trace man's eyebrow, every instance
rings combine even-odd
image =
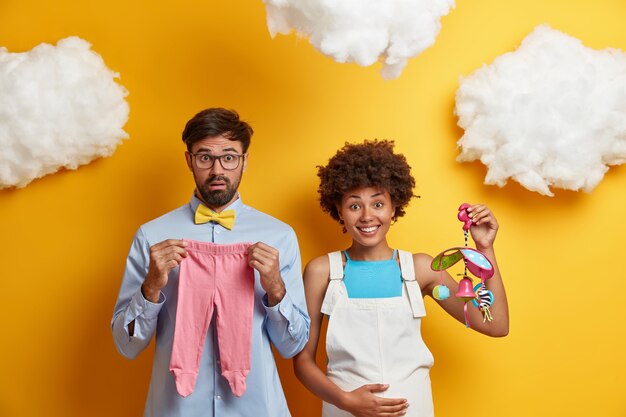
[[[212,151],[213,150],[212,148],[200,147],[197,152],[204,152],[208,153]],[[221,149],[223,150],[221,151],[228,152],[237,152],[237,151],[235,148],[231,147],[228,148]]]

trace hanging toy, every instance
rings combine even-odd
[[[494,272],[493,266],[486,256],[479,251],[468,246],[469,230],[473,222],[467,211],[469,204],[465,203],[459,207],[457,217],[463,223],[464,239],[465,246],[447,249],[436,256],[431,263],[431,270],[440,271],[440,284],[433,289],[433,297],[438,300],[446,300],[450,294],[449,288],[443,284],[443,271],[449,268],[462,259],[464,263],[464,272],[460,281],[458,290],[455,296],[464,302],[464,314],[466,327],[470,328],[468,309],[468,302],[472,302],[483,314],[483,321],[493,321],[490,310],[494,298],[493,293],[486,288],[485,281],[493,276]],[[475,276],[482,281],[474,287],[468,271]]]
[[[450,291],[447,286],[443,284],[438,284],[433,290],[433,297],[438,300],[444,300],[450,297]]]
[[[477,299],[472,300],[473,305],[478,308],[483,314],[483,322],[487,321],[492,322],[493,318],[490,311],[490,307],[493,303],[494,297],[492,292],[486,288],[485,284],[481,282],[474,287],[474,291],[475,291],[477,295]]]
[[[467,232],[470,228],[473,222],[469,215],[467,211],[467,208],[471,207],[468,203],[464,203],[458,209],[459,213],[457,214],[457,218],[464,223],[463,228],[465,236]]]
[[[469,301],[471,301],[477,297],[472,287],[472,281],[468,276],[464,276],[460,281],[458,290],[455,297],[461,298],[464,303],[464,315],[465,319],[466,327],[470,327],[469,322],[468,311],[467,306]]]
[[[447,299],[450,295],[450,291],[448,287],[443,283],[443,270],[446,268],[442,268],[443,257],[439,261],[440,280],[440,284],[433,288],[433,297],[438,300],[443,300]]]

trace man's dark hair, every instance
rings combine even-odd
[[[239,118],[239,114],[236,111],[222,108],[208,108],[200,112],[188,121],[182,134],[182,140],[186,145],[189,152],[195,143],[208,137],[215,137],[222,136],[233,141],[239,141],[242,143],[243,153],[247,152],[253,132],[252,127],[247,123]]]

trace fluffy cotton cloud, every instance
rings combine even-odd
[[[380,60],[384,63],[381,73],[384,78],[390,79],[398,77],[406,64],[408,58],[414,57],[433,44],[440,29],[440,18],[448,13],[454,5],[454,0],[395,0],[391,1],[371,0],[264,0],[266,4],[268,28],[273,38],[277,33],[287,34],[294,30],[300,35],[308,38],[315,48],[338,62],[354,62],[363,66],[368,66]]]
[[[128,94],[125,89],[113,80],[119,76],[107,68],[100,55],[90,50],[90,44],[76,36],[60,40],[56,46],[43,43],[26,53],[11,53],[0,47],[0,188],[13,187],[24,187],[34,179],[56,171],[63,167],[74,169],[99,157],[112,155],[117,145],[128,135],[122,130],[128,118],[129,108],[124,98]]]
[[[577,39],[542,25],[525,38],[517,51],[498,56],[491,65],[483,67],[462,80],[456,95],[456,112],[459,126],[466,130],[459,142],[462,151],[457,160],[461,162],[479,160],[489,168],[484,183],[504,186],[510,177],[530,190],[552,197],[551,187],[590,192],[600,182],[610,165],[622,164],[626,159],[626,53],[616,49],[594,50],[586,47]]]

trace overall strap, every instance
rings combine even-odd
[[[321,308],[321,312],[327,315],[331,315],[344,287],[342,284],[343,278],[343,260],[340,251],[328,253],[330,269],[329,277],[330,279],[325,295]]]
[[[426,315],[424,303],[419,285],[415,277],[415,272],[413,259],[413,255],[409,252],[398,250],[401,270],[403,280],[410,303],[414,318],[422,317]]]
[[[330,266],[330,280],[342,280],[344,275],[343,266],[343,260],[340,251],[336,251],[328,254]]]

